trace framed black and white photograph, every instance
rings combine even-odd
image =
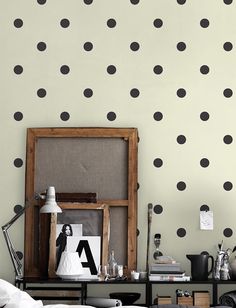
[[[56,226],[56,267],[58,267],[60,260],[62,252],[67,250],[68,242],[68,241],[69,238],[80,237],[83,235],[82,227],[84,226],[82,224],[66,223],[68,222],[60,224],[61,223],[57,223]]]
[[[66,202],[58,203],[63,212],[56,215],[54,213],[54,219],[51,219],[51,229],[49,256],[49,263],[48,270],[50,278],[55,276],[55,272],[59,264],[61,253],[64,251],[78,251],[84,270],[86,277],[91,277],[97,274],[96,272],[98,265],[102,264],[102,265],[106,264],[108,257],[108,242],[110,219],[109,210],[109,206],[105,204],[95,203],[78,203]]]

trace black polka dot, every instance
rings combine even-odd
[[[132,90],[131,88],[130,94],[133,98],[137,98],[138,97],[140,93],[138,89],[137,88],[133,88]]]
[[[84,3],[87,5],[89,5],[93,3],[93,0],[84,0]]]
[[[163,72],[163,67],[160,65],[156,65],[153,69],[154,73],[159,75],[160,74]]]
[[[182,181],[181,181],[177,183],[177,189],[180,191],[182,191],[186,189],[186,183]]]
[[[116,67],[113,65],[109,65],[107,68],[107,73],[110,74],[115,74],[116,72]]]
[[[67,19],[65,18],[61,20],[60,23],[61,27],[64,28],[68,28],[70,25],[70,21]]]
[[[182,238],[183,237],[187,236],[186,235],[186,230],[183,228],[179,228],[176,233],[177,233],[177,236]]]
[[[46,50],[47,46],[45,42],[39,42],[37,45],[37,49],[40,51],[42,51]]]
[[[14,206],[14,211],[17,215],[20,211],[21,213],[21,211],[23,208],[23,206],[18,204]]]
[[[23,114],[20,112],[18,111],[14,113],[14,119],[17,121],[21,121],[23,118]]]
[[[232,4],[233,0],[223,0],[223,2],[227,5],[228,5]]]
[[[139,50],[140,46],[138,42],[132,42],[130,45],[130,49],[133,51],[135,51]]]
[[[65,65],[63,65],[62,67],[61,65],[60,72],[63,74],[67,74],[71,71],[70,70],[69,66]]]
[[[23,73],[23,67],[20,65],[16,65],[14,68],[14,70],[15,74],[19,75]]]
[[[107,25],[109,28],[114,28],[116,25],[116,20],[112,18],[110,18],[109,20],[108,18]]]
[[[64,121],[68,121],[70,117],[70,114],[67,112],[62,112],[60,115],[61,120]]]
[[[16,255],[17,254],[19,260],[22,260],[23,258],[23,253],[20,251],[16,251]]]
[[[224,183],[223,186],[224,190],[228,191],[232,190],[233,186],[234,185],[230,182],[228,181]]]
[[[201,205],[200,210],[201,211],[209,211],[210,209],[208,205],[204,204],[205,205]]]
[[[155,167],[159,168],[160,167],[163,165],[163,162],[161,158],[156,158],[153,163]]]
[[[230,42],[225,42],[223,46],[224,50],[227,51],[231,51],[233,48],[233,44]]]
[[[181,98],[185,97],[186,95],[186,90],[182,88],[181,88],[177,90],[177,96]]]
[[[110,121],[114,121],[116,118],[116,113],[114,112],[111,112],[107,113],[107,119]]]
[[[186,0],[177,0],[177,3],[181,5],[185,4],[186,2]]]
[[[38,4],[43,5],[46,3],[46,0],[37,0]]]
[[[223,95],[227,98],[230,98],[233,94],[233,93],[232,89],[228,88],[227,88],[223,91]]]
[[[93,44],[91,42],[88,42],[84,43],[84,50],[87,51],[91,51],[93,48]]]
[[[209,118],[209,113],[205,111],[200,114],[200,119],[203,121],[207,121]]]
[[[200,72],[203,74],[208,74],[209,72],[209,67],[206,65],[202,65],[200,68]]]
[[[46,90],[43,88],[41,88],[37,90],[37,93],[38,97],[42,98],[46,96],[47,94]]]
[[[226,237],[231,237],[233,234],[233,230],[230,228],[225,228],[223,231],[223,235]]]
[[[22,167],[23,163],[23,160],[20,158],[16,158],[14,161],[14,166],[18,168]]]
[[[92,97],[93,95],[93,90],[89,88],[86,88],[84,91],[84,96],[88,98]]]
[[[162,19],[156,18],[158,19],[155,19],[153,23],[154,27],[159,28],[161,28],[163,26],[163,22]]]
[[[21,28],[23,25],[23,20],[19,18],[18,18],[14,20],[14,26],[17,28]]]
[[[207,28],[209,25],[209,20],[205,18],[200,21],[200,26],[203,28]]]
[[[205,168],[208,167],[210,162],[209,161],[207,158],[202,158],[200,161],[200,163],[201,167]]]
[[[139,3],[139,0],[130,0],[131,4],[135,5]]]
[[[186,48],[186,44],[183,42],[178,42],[176,47],[178,47],[176,48],[180,51],[184,51]]]
[[[225,135],[223,139],[224,143],[227,144],[231,144],[233,141],[233,137],[230,135]]]
[[[136,231],[136,236],[138,237],[140,234],[140,230],[138,228]]]
[[[153,116],[154,120],[159,121],[161,121],[163,118],[163,114],[160,112],[155,112]]]
[[[163,211],[163,207],[160,205],[158,204],[154,206],[153,209],[154,213],[157,214],[161,214]]]
[[[184,144],[186,141],[186,137],[183,135],[179,135],[177,138],[177,143],[182,144]]]

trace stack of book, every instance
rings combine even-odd
[[[149,280],[152,281],[190,281],[190,276],[185,275],[185,271],[182,270],[181,267],[180,263],[174,262],[176,263],[154,263],[150,265]]]

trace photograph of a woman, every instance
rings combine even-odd
[[[69,224],[64,224],[62,227],[61,231],[58,236],[56,240],[57,253],[57,267],[58,267],[60,260],[62,252],[65,250],[67,242],[67,237],[69,236],[73,236],[73,230],[71,225]]]

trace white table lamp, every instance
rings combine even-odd
[[[4,225],[2,227],[2,231],[5,239],[14,268],[15,272],[17,278],[21,279],[23,275],[22,267],[23,267],[22,263],[18,256],[16,251],[12,243],[9,235],[8,230],[15,222],[18,218],[22,216],[26,209],[32,205],[29,201],[11,220]],[[57,213],[62,212],[61,208],[59,207],[55,201],[55,188],[51,186],[47,189],[46,194],[46,196],[38,193],[35,194],[34,199],[37,200],[42,199],[46,199],[45,205],[40,209],[40,213]]]
[[[56,274],[57,275],[63,279],[77,280],[84,272],[83,269],[78,252],[73,252],[63,251],[61,256],[59,264],[57,269]]]

